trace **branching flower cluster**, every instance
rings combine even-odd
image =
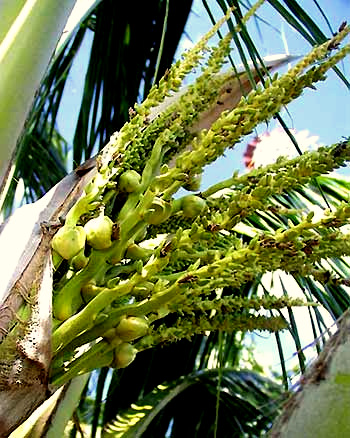
[[[258,233],[251,240],[243,239],[234,227],[258,211],[267,211],[273,207],[272,197],[298,188],[320,175],[343,165],[350,158],[350,140],[288,160],[281,157],[276,163],[218,183],[199,193],[198,179],[206,165],[211,163],[253,130],[260,123],[270,119],[287,104],[302,94],[304,89],[325,78],[325,73],[350,52],[350,46],[338,47],[350,30],[347,26],[329,41],[315,49],[282,77],[274,76],[242,98],[236,107],[221,112],[208,129],[198,130],[198,121],[215,106],[221,93],[229,94],[233,72],[219,73],[230,51],[231,34],[226,35],[215,48],[209,48],[207,43],[229,16],[230,12],[191,50],[168,71],[158,86],[154,86],[145,102],[130,110],[130,120],[111,140],[97,160],[98,171],[79,200],[68,213],[64,224],[56,233],[52,242],[55,276],[53,303],[54,317],[52,379],[53,385],[60,385],[75,376],[101,366],[127,367],[139,351],[159,344],[186,338],[211,330],[279,330],[287,324],[280,316],[272,316],[266,311],[307,304],[294,298],[261,297],[243,298],[236,293],[240,288],[266,272],[281,269],[291,274],[313,275],[316,263],[324,258],[350,254],[350,237],[340,229],[350,221],[350,206],[343,204],[316,222],[311,214],[301,217],[298,224],[289,223],[272,234]],[[206,64],[196,81],[176,97],[184,77],[206,58]],[[174,197],[181,187],[194,192],[181,197]],[[262,2],[261,1],[243,19],[243,24]],[[273,212],[283,217],[283,210]]]

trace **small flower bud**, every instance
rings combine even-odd
[[[182,205],[183,215],[188,218],[194,218],[202,213],[206,207],[206,201],[198,196],[194,195],[191,195],[184,197],[182,201]]]
[[[129,246],[126,251],[125,257],[132,260],[141,260],[146,259],[151,255],[152,251],[141,247],[134,243],[130,245]]]
[[[72,265],[75,270],[80,270],[86,267],[89,261],[89,259],[84,253],[84,247],[72,260]]]
[[[201,175],[192,175],[186,182],[183,187],[187,190],[190,191],[195,191],[199,190],[201,182]]]

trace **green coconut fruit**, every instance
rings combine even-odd
[[[182,199],[182,207],[183,215],[188,218],[194,218],[201,214],[205,209],[207,205],[205,200],[195,195],[188,195]]]
[[[116,330],[113,326],[113,328],[111,328],[104,333],[103,334],[103,338],[108,341],[108,343],[114,347],[116,347],[123,343],[123,342],[116,334]]]
[[[120,191],[130,193],[137,191],[140,188],[141,184],[141,175],[137,172],[134,170],[128,170],[121,174],[121,175],[119,179],[118,187]]]
[[[90,301],[98,295],[98,294],[101,290],[101,288],[96,285],[96,282],[93,278],[86,283],[82,285],[81,290],[81,295],[83,299],[86,303]]]
[[[84,253],[84,247],[78,254],[73,257],[72,261],[72,265],[75,270],[80,270],[86,267],[89,261],[89,259]]]
[[[138,299],[143,299],[147,297],[150,294],[154,287],[154,285],[153,283],[148,281],[145,281],[140,283],[135,286],[134,287],[132,291],[133,296]]]
[[[148,329],[148,324],[143,318],[135,317],[122,318],[122,319],[116,328],[116,335],[124,341],[131,341],[143,336],[147,333]]]
[[[102,215],[88,221],[84,227],[86,234],[87,241],[92,248],[100,250],[109,248],[112,244],[111,236],[112,236],[113,225],[113,221],[107,216]]]
[[[70,227],[64,226],[57,231],[52,240],[52,248],[62,257],[67,260],[68,260],[77,255],[80,251],[84,249],[85,245],[86,235],[84,228],[80,226]]]
[[[116,347],[115,351],[115,355],[113,365],[117,368],[124,368],[128,366],[135,358],[137,353],[137,349],[136,349],[129,343],[125,343],[125,342]]]

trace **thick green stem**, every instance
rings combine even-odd
[[[114,358],[114,348],[116,347],[103,340],[93,345],[88,351],[87,351],[69,365],[68,369],[61,369],[57,375],[53,375],[51,379],[52,384],[58,387],[70,381],[74,377],[87,373],[97,368],[111,365]]]
[[[63,0],[58,2],[54,0],[12,0],[0,5],[1,16],[5,21],[0,39],[1,43],[0,48],[0,145],[0,196],[4,185],[4,178],[14,153],[16,145],[35,94],[55,48],[65,24],[74,5],[76,0]]]

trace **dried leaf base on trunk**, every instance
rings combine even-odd
[[[51,344],[52,304],[52,283],[51,240],[55,229],[42,227],[43,222],[49,224],[57,221],[59,216],[64,216],[71,206],[80,196],[84,186],[94,172],[89,163],[88,170],[79,175],[77,171],[69,175],[50,191],[44,198],[33,204],[17,211],[4,225],[0,230],[1,247],[7,248],[11,245],[16,256],[12,258],[3,253],[0,257],[2,264],[6,269],[2,276],[0,295],[0,389],[1,394],[0,413],[0,437],[5,437],[35,410],[51,393],[49,386],[49,370],[52,358]],[[14,227],[17,240],[14,241]]]

